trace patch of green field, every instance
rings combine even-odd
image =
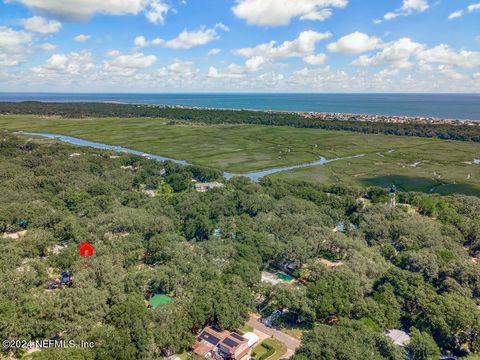
[[[103,118],[65,119],[57,117],[22,116],[2,115],[0,119],[0,129],[46,132],[72,136],[113,145],[119,145],[147,152],[187,161],[193,164],[215,168],[225,171],[240,173],[314,161],[323,155],[327,159],[365,154],[362,158],[337,161],[324,166],[309,167],[276,174],[271,176],[311,180],[329,183],[345,183],[355,185],[373,185],[388,186],[394,183],[402,190],[433,191],[443,193],[460,193],[480,195],[480,165],[467,163],[480,158],[480,143],[409,137],[393,136],[285,127],[242,125],[218,125],[214,126],[192,125],[169,125],[167,120],[143,118]]]
[[[285,354],[287,350],[286,345],[282,343],[275,339],[266,339],[260,344],[255,347],[252,351],[252,356],[257,360],[259,359],[264,360],[277,360],[281,358]],[[267,353],[271,353],[270,357]]]
[[[312,330],[312,325],[308,324],[297,325],[287,324],[281,324],[280,330],[285,333],[299,340],[302,340],[303,335],[307,332],[311,330]]]
[[[376,185],[385,187],[395,183],[400,190],[431,192],[444,194],[459,193],[480,196],[480,165],[470,164],[472,158],[478,158],[480,150],[480,144],[443,141],[435,140],[416,146],[400,148],[392,140],[391,147],[395,152],[367,153],[365,157],[331,163],[325,166],[319,166],[304,168],[272,175],[277,177],[319,181],[330,183],[343,183],[368,186]]]
[[[240,332],[238,333],[244,334],[248,332],[253,332],[254,328],[252,326],[245,324],[236,330],[238,331],[236,332]]]

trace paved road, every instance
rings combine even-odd
[[[267,327],[262,323],[260,321],[258,315],[251,315],[251,316],[247,323],[250,327],[251,326],[258,331],[262,332],[274,338],[283,343],[287,346],[287,352],[283,358],[287,358],[292,357],[295,351],[301,344],[300,340],[294,338],[278,330]]]

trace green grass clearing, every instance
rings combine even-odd
[[[247,324],[244,324],[243,326],[237,329],[237,333],[238,332],[242,334],[244,334],[248,332],[253,332],[254,330],[255,329],[251,326]]]
[[[281,358],[287,351],[286,345],[282,343],[275,339],[266,339],[252,350],[252,356],[257,360],[277,360]],[[273,353],[269,356],[266,356],[269,352]]]
[[[154,295],[149,301],[149,303],[152,307],[154,309],[158,308],[160,306],[164,305],[173,301],[174,300],[170,297],[166,295]]]

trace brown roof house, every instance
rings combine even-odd
[[[248,340],[240,335],[236,333],[232,332],[218,344],[218,353],[223,359],[228,360],[235,360],[240,359],[246,355],[249,351]]]
[[[195,354],[205,357],[211,357],[216,359],[233,360],[238,360],[248,354],[249,348],[247,339],[236,333],[227,331],[218,331],[211,327],[206,327],[200,334],[196,342],[193,347]]]

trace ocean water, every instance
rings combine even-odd
[[[113,93],[0,93],[0,101],[31,101],[58,102],[114,102],[159,105],[175,105],[193,107],[293,111],[346,113],[359,114],[412,116],[435,117],[437,118],[480,120],[480,94],[299,94],[232,93],[158,94],[147,93],[143,94]]]

